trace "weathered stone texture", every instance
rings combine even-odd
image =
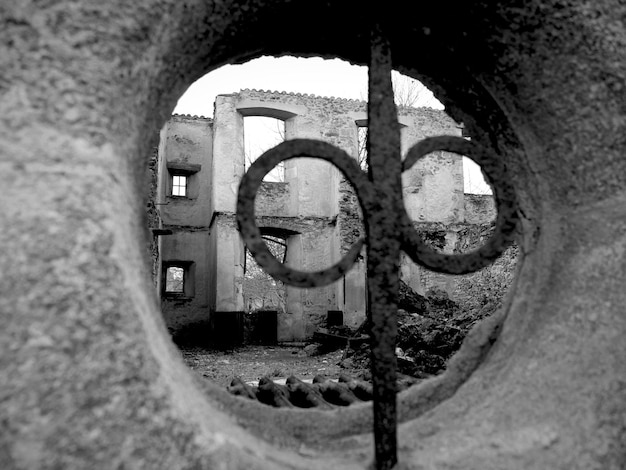
[[[266,54],[323,55],[365,64],[368,34],[362,2],[228,1],[116,0],[109,2],[4,2],[0,8],[0,185],[4,199],[0,219],[0,310],[4,321],[0,333],[0,466],[7,469],[172,468],[364,468],[371,463],[371,410],[362,404],[336,412],[274,410],[243,402],[199,381],[185,367],[166,333],[150,278],[143,193],[148,154],[179,96],[194,79],[221,65]],[[626,237],[626,59],[626,5],[620,0],[530,0],[516,3],[473,2],[424,4],[419,15],[403,15],[394,2],[376,7],[376,19],[394,19],[390,34],[395,67],[424,81],[477,142],[498,151],[510,172],[521,204],[520,268],[501,310],[470,333],[445,374],[400,394],[400,463],[413,469],[622,469],[625,461],[626,358]]]
[[[197,227],[208,227],[211,219],[211,211],[213,204],[211,186],[206,182],[211,181],[213,157],[213,132],[211,119],[176,115],[169,120],[161,131],[161,136],[159,169],[158,206],[161,217],[166,225],[181,225]],[[186,198],[172,197],[171,192],[171,174],[186,174],[188,178],[188,194]],[[182,173],[175,170],[187,170]]]
[[[160,229],[162,225],[160,215],[156,205],[158,180],[158,150],[155,148],[150,158],[148,166],[148,181],[146,182],[148,189],[148,194],[146,206],[146,211],[148,219],[148,227],[151,231],[155,229]],[[160,262],[159,241],[158,236],[151,232],[149,239],[148,251],[152,264],[152,278],[157,290],[159,285]]]
[[[464,196],[464,222],[471,224],[482,224],[491,222],[495,220],[497,214],[494,197],[490,195],[483,195],[466,193]]]
[[[292,215],[289,209],[290,199],[290,185],[280,182],[263,182],[257,194],[255,205],[255,214],[259,216],[279,214],[285,216]]]

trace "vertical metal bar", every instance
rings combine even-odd
[[[366,211],[365,223],[368,241],[367,258],[368,280],[368,298],[370,307],[372,376],[374,397],[374,415],[375,467],[380,470],[391,469],[397,462],[396,358],[395,347],[397,328],[397,299],[399,276],[400,243],[397,236],[399,229],[399,216],[402,212],[400,138],[391,80],[391,61],[390,46],[379,25],[373,25],[371,34],[371,52],[369,72],[368,126],[369,130],[368,148],[369,178],[376,188],[376,200]]]

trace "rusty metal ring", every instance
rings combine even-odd
[[[276,279],[295,287],[322,287],[340,279],[354,264],[365,242],[362,238],[357,241],[339,262],[324,270],[313,272],[300,271],[287,267],[273,256],[267,247],[255,222],[254,207],[255,197],[265,175],[280,162],[294,158],[303,157],[322,159],[329,162],[339,169],[356,189],[357,196],[362,206],[364,198],[371,197],[372,192],[371,185],[355,160],[342,150],[325,142],[308,139],[294,139],[283,142],[262,154],[250,167],[241,180],[238,192],[237,209],[237,221],[239,230],[245,244],[256,261],[266,272]]]
[[[476,271],[491,264],[513,241],[517,223],[517,201],[516,194],[501,160],[486,149],[472,141],[453,136],[438,136],[423,139],[410,149],[403,163],[403,171],[408,170],[421,158],[434,151],[447,151],[466,156],[480,165],[493,189],[498,213],[494,232],[487,242],[479,248],[467,253],[453,255],[438,253],[425,244],[415,229],[406,211],[402,217],[402,250],[415,262],[433,271],[451,274],[464,274]]]

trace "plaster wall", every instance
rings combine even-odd
[[[414,165],[411,173],[403,175],[405,206],[417,228],[434,247],[445,253],[457,253],[476,248],[487,239],[497,214],[493,196],[464,193],[462,160],[459,156],[445,152],[437,152]],[[417,294],[426,295],[432,289],[445,291],[447,295],[465,309],[475,308],[476,299],[500,299],[511,284],[517,258],[517,251],[508,251],[506,255],[493,264],[481,270],[481,274],[459,275],[448,275],[434,272],[417,265],[404,255],[401,259],[401,277]],[[447,133],[461,135],[458,127],[447,127]],[[413,129],[406,128],[407,135]]]
[[[227,217],[234,212],[237,185],[244,171],[243,117],[253,115],[270,116],[285,120],[286,138],[312,138],[332,141],[352,154],[356,153],[356,129],[353,115],[356,109],[363,114],[364,103],[301,95],[251,90],[243,90],[239,93],[217,97],[215,109],[214,169],[216,180],[214,188],[217,218]],[[266,221],[266,226],[299,231],[300,236],[290,237],[288,261],[298,269],[313,270],[325,268],[336,262],[339,256],[338,245],[339,233],[332,225],[312,235],[309,228],[301,226],[303,218],[312,218],[311,223],[316,224],[318,219],[335,217],[338,212],[338,194],[339,172],[329,164],[315,159],[301,158],[285,162],[285,183],[263,183],[256,200],[256,212],[258,216],[297,217],[299,221],[292,223]],[[315,328],[324,322],[327,310],[336,310],[344,288],[340,282],[320,290],[302,290],[287,288],[287,312],[280,317],[278,337],[280,341],[301,340],[311,336]],[[217,282],[216,309],[220,311],[238,311],[239,300],[232,297],[229,283],[238,283],[230,277],[231,267],[223,265],[224,255],[220,247],[226,242],[226,234],[216,238],[218,244],[215,270]],[[239,240],[238,234],[232,229],[233,239]],[[235,288],[234,297],[240,293]]]
[[[347,272],[343,279],[343,288],[339,291],[342,295],[340,306],[342,306],[344,324],[352,328],[358,328],[364,319],[367,311],[366,265],[365,258],[362,258],[355,263],[351,270]]]
[[[243,280],[243,271],[245,251],[237,232],[234,219],[227,216],[218,216],[211,229],[211,235],[215,240],[215,250],[210,261],[215,273],[215,311],[224,312],[238,312],[244,309],[242,286]]]
[[[305,314],[305,306],[304,301],[307,290],[291,286],[286,286],[286,311],[278,314],[278,326],[277,337],[278,341],[293,341],[304,338],[306,329]],[[290,267],[303,265],[303,260],[302,239],[300,235],[295,235],[289,241],[286,262]]]
[[[167,160],[165,156],[166,149],[166,145],[168,138],[168,128],[170,121],[169,119],[162,127],[159,132],[159,138],[157,150],[157,160],[156,165],[157,169],[155,199],[155,207],[161,221],[163,220],[162,215],[162,206],[167,203],[167,197],[169,186],[169,175],[167,169]]]
[[[159,211],[164,224],[179,226],[208,227],[211,216],[212,200],[212,183],[213,135],[211,119],[176,115],[172,117],[166,124],[161,133],[160,157],[159,168]],[[171,173],[177,171],[167,166],[188,172],[188,195],[184,197],[172,196],[171,179]]]
[[[336,232],[334,220],[324,217],[294,217],[264,216],[258,218],[258,225],[263,228],[281,229],[286,233],[292,233],[286,238],[287,248],[286,264],[295,269],[306,271],[315,271],[326,268],[333,263]],[[325,324],[327,311],[340,308],[338,293],[341,286],[339,281],[328,286],[315,289],[303,289],[289,286],[285,286],[286,292],[286,311],[279,313],[278,322],[278,332],[277,336],[279,341],[301,341],[312,336],[316,328]]]
[[[243,116],[237,112],[236,105],[237,99],[236,95],[220,95],[216,97],[214,116],[214,129],[213,152],[215,156],[213,163],[212,188],[214,205],[213,210],[220,213],[234,213],[236,206],[237,189],[244,172],[244,150],[243,127]]]
[[[405,207],[412,220],[422,222],[438,222],[451,223],[463,220],[464,199],[463,186],[463,173],[462,160],[460,156],[446,152],[436,152],[426,156],[418,161],[412,168],[404,172],[402,177],[405,203]],[[400,108],[401,136],[402,147],[404,154],[416,143],[426,137],[441,135],[461,135],[461,127],[442,111],[426,108],[415,109],[411,108]]]
[[[236,108],[248,115],[253,113],[278,117],[286,117],[286,138],[307,138],[324,140],[344,150],[356,158],[358,145],[357,138],[357,126],[367,124],[366,103],[361,101],[301,94],[246,89],[230,96],[229,100],[237,100]],[[450,223],[464,218],[463,180],[462,163],[460,156],[444,152],[426,156],[403,175],[406,203],[410,216],[417,221]],[[335,215],[338,211],[340,173],[333,167],[317,160],[307,158],[288,161],[287,180],[291,188],[292,213],[303,216]],[[461,126],[442,111],[429,108],[400,107],[398,111],[403,153],[424,137],[438,135],[461,135]]]
[[[217,230],[213,230],[216,226],[216,218],[213,218],[208,235],[207,258],[207,299],[208,307],[210,312],[215,312],[217,303],[217,284],[219,275],[216,261],[218,254],[218,243]]]
[[[210,318],[209,300],[210,292],[208,280],[209,260],[210,253],[209,246],[209,236],[208,231],[179,231],[171,235],[162,237],[161,250],[163,263],[178,262],[193,263],[188,269],[192,269],[191,278],[193,285],[189,287],[193,295],[182,298],[172,298],[162,297],[161,307],[166,323],[173,333],[191,324],[208,322]]]

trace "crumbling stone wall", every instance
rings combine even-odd
[[[163,307],[168,326],[175,331],[194,322],[205,322],[214,311],[247,311],[241,288],[245,253],[233,222],[236,188],[244,170],[243,123],[244,116],[263,115],[285,119],[286,138],[310,138],[324,140],[344,150],[357,159],[358,127],[366,123],[366,103],[362,101],[310,95],[246,89],[241,92],[217,96],[214,119],[174,116],[162,132],[161,196],[163,216],[167,226],[179,233],[187,225],[196,227],[212,213],[210,225],[202,229],[217,242],[208,259],[210,268],[196,271],[196,283],[205,287],[209,277],[216,279],[216,292],[209,292],[210,301],[164,302]],[[257,193],[255,208],[257,216],[265,218],[265,229],[283,229],[300,235],[288,239],[289,252],[300,251],[294,266],[305,270],[322,269],[337,261],[362,234],[361,215],[355,193],[338,171],[326,163],[308,159],[296,159],[285,163],[285,182],[264,182]],[[494,215],[493,204],[471,196],[465,205],[461,157],[443,152],[436,152],[423,159],[403,175],[407,211],[427,239],[439,244],[441,249],[452,251],[464,243],[463,224],[473,224]],[[316,328],[324,324],[328,310],[343,310],[345,325],[357,328],[366,317],[365,261],[362,255],[343,281],[322,289],[301,291],[287,287],[288,311],[279,315],[279,339],[300,341],[311,337]],[[426,136],[446,134],[460,135],[462,127],[442,111],[428,108],[401,107],[398,112],[403,150]],[[443,289],[452,298],[461,300],[462,289],[454,277],[431,275],[405,261],[402,271],[404,280],[421,294],[432,288]],[[194,164],[200,167],[198,197],[174,198],[163,194],[172,162],[178,167]],[[324,228],[318,230],[317,241],[310,227],[300,231],[304,219],[316,224],[318,220],[324,220]],[[197,243],[208,244],[198,238],[187,237],[185,242],[190,251],[198,252]],[[185,254],[174,255],[165,250],[163,260],[185,258]]]
[[[159,248],[159,239],[155,231],[162,228],[160,215],[156,205],[158,181],[158,150],[156,147],[152,153],[148,165],[148,179],[147,183],[148,191],[148,195],[146,205],[146,211],[148,219],[148,228],[150,232],[148,251],[152,264],[152,280],[157,290],[160,283],[159,277],[160,275],[160,264],[161,260]]]
[[[411,288],[421,295],[426,295],[432,290],[441,291],[457,304],[458,309],[475,318],[481,318],[494,311],[500,306],[512,283],[516,270],[519,248],[515,245],[508,249],[495,262],[475,273],[463,275],[447,275],[433,272],[414,265],[406,256],[401,265],[402,277]],[[445,253],[463,253],[476,249],[485,243],[493,232],[496,214],[493,196],[488,195],[464,194],[465,199],[464,212],[464,220],[453,223],[429,222],[415,222],[415,228],[432,248]],[[484,309],[483,315],[478,313]]]

